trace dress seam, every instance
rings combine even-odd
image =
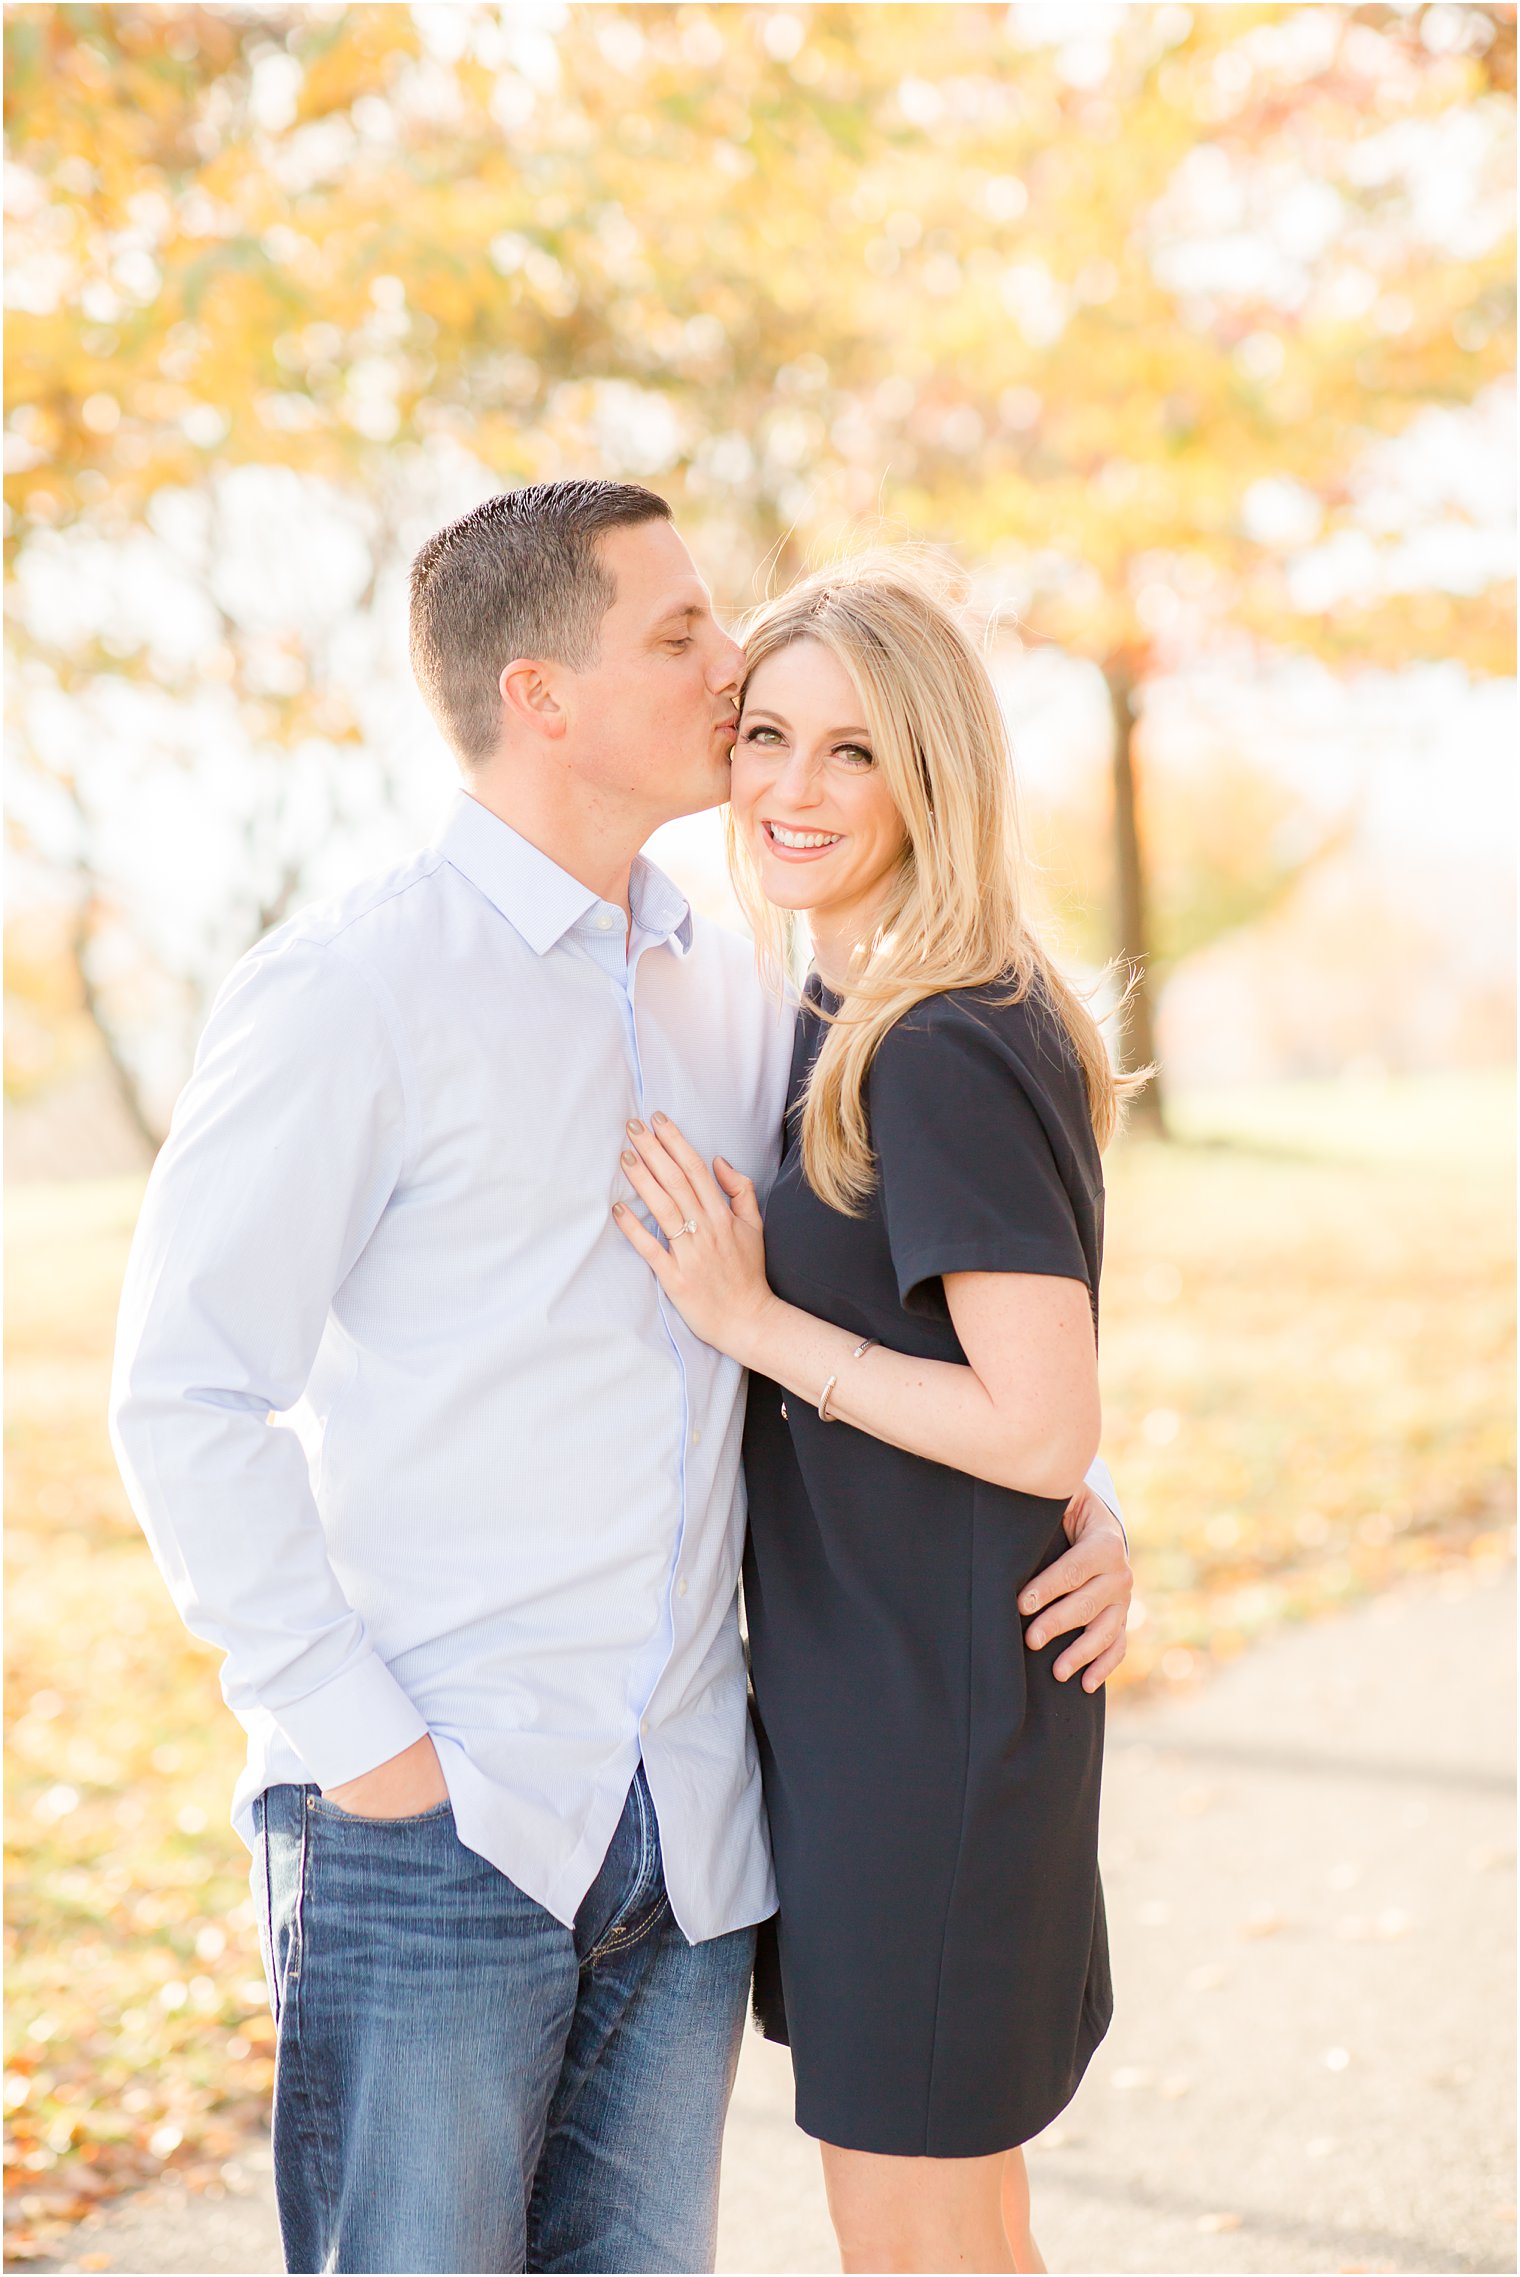
[[[937,1972],[922,2155],[934,2155],[930,2147],[934,2132],[942,2017],[943,1985],[952,1919],[965,1850],[970,1797],[973,1718],[972,1695],[974,1660],[974,1624],[975,1538],[977,1527],[976,1493],[973,1486],[967,1562],[967,1611],[965,1717],[965,1745],[962,1774],[962,1803],[955,1859],[948,1891]]]

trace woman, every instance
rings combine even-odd
[[[806,912],[815,956],[798,1023],[785,1155],[762,1220],[751,1185],[720,1157],[711,1171],[668,1120],[634,1131],[621,1161],[669,1247],[620,1202],[617,1220],[695,1331],[751,1369],[746,1451],[751,1526],[745,1581],[757,1715],[780,1901],[775,1941],[756,1978],[761,2022],[793,2048],[799,2124],[818,2137],[845,2270],[1038,2269],[1020,2147],[1067,2103],[1109,2021],[1111,1999],[1096,1844],[1106,1651],[1070,1686],[1024,1646],[1019,1593],[1063,1545],[1062,1515],[1099,1441],[1095,1322],[1102,1233],[1101,1147],[1135,1078],[1114,1078],[1095,1022],[1050,965],[1027,921],[1004,730],[985,666],[937,595],[900,564],[870,561],[809,579],[762,612],[751,630],[729,819],[736,879],[773,962],[790,913]]]

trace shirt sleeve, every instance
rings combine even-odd
[[[339,947],[300,937],[262,945],[235,970],[216,1003],[147,1190],[125,1277],[111,1398],[112,1438],[132,1505],[186,1625],[224,1652],[223,1692],[234,1707],[265,1709],[322,1787],[358,1777],[423,1736],[427,1725],[369,1640],[330,1563],[302,1449],[293,1431],[269,1428],[271,1413],[293,1407],[307,1384],[332,1301],[379,1221],[405,1160],[408,1094],[385,1004]]]
[[[868,1081],[869,1117],[888,1239],[901,1302],[907,1311],[941,1312],[942,1300],[932,1284],[946,1272],[981,1271],[1043,1274],[1091,1284],[1075,1211],[1018,1054],[1009,1041],[970,1008],[940,997],[916,1006],[893,1026],[879,1048]]]
[[[1130,1548],[1128,1535],[1116,1487],[1106,1461],[1099,1455],[1094,1458],[1086,1474],[1085,1482],[1110,1511],[1119,1525],[1127,1556]]]

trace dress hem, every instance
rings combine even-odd
[[[1029,2144],[1061,2115],[1071,2103],[1107,2030],[1106,2025],[1073,2071],[1065,2090],[1047,2105],[1042,2105],[1031,2122],[1011,2122],[969,2142],[958,2138],[953,2148],[945,2146],[935,2130],[922,2129],[915,2140],[885,2139],[891,2130],[837,2128],[814,2122],[804,2111],[801,2093],[796,2098],[795,2118],[798,2128],[812,2139],[838,2148],[883,2156],[965,2159],[997,2155]]]

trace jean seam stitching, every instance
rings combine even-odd
[[[315,1807],[312,1815],[325,1816],[340,1823],[345,1821],[366,1825],[414,1825],[442,1816],[451,1808],[450,1798],[429,1807],[424,1811],[396,1816],[377,1817],[349,1811],[328,1802],[319,1793],[314,1799]]]
[[[621,1950],[638,1941],[668,1908],[668,1894],[662,1891],[654,1905],[634,1922],[621,1922],[612,1929],[588,1957],[582,1967],[589,1967],[612,1952]]]
[[[647,1932],[668,1902],[668,1893],[662,1888],[658,1901],[642,1916],[632,1923],[626,1918],[626,1907],[638,1901],[646,1885],[650,1882],[656,1851],[650,1839],[650,1810],[644,1799],[637,1773],[630,1791],[639,1819],[639,1858],[629,1893],[620,1914],[581,1965],[585,1970],[613,1952],[622,1950]]]
[[[292,2046],[298,2067],[303,2116],[313,2148],[318,2187],[322,2197],[325,2233],[324,2248],[336,2241],[337,2205],[327,2168],[325,2139],[307,2065],[304,2038],[300,2030],[300,1988],[302,1971],[296,1968]],[[295,1925],[295,1949],[298,1955],[304,1952],[304,1912],[307,1894],[310,1822],[312,1814],[305,1808],[305,1793],[297,1789],[301,1796],[301,1837]]]
[[[280,1988],[280,1974],[276,1946],[273,1907],[273,1886],[271,1868],[268,1795],[267,1791],[261,1799],[260,1813],[263,1854],[265,1927],[269,1945],[271,2002],[277,2036],[279,2031],[283,2005]]]

